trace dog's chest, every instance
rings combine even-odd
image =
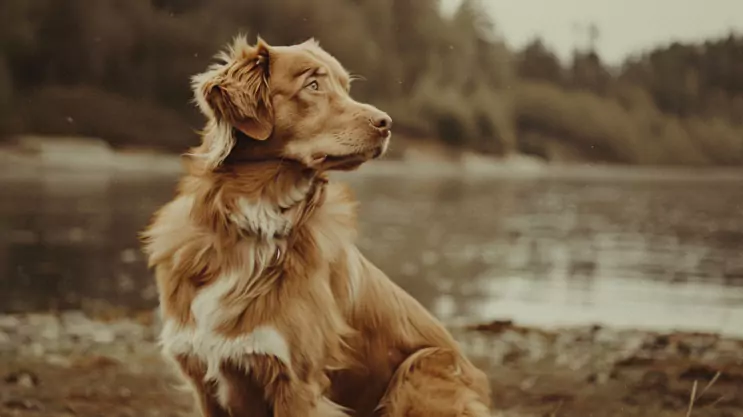
[[[176,356],[185,355],[198,357],[207,367],[206,379],[217,379],[221,363],[228,361],[241,364],[250,355],[259,354],[272,356],[290,365],[291,359],[289,344],[280,330],[269,323],[262,323],[255,326],[248,332],[234,336],[227,335],[219,330],[220,325],[229,318],[230,312],[224,309],[223,302],[225,296],[235,289],[239,275],[221,277],[198,293],[191,303],[191,311],[194,324],[182,325],[172,320],[165,320],[161,335],[161,342],[166,353]]]
[[[238,305],[226,305],[225,299],[245,291],[244,280],[256,277],[276,260],[276,244],[248,245],[240,249],[244,269],[238,273],[221,275],[210,284],[198,290],[189,307],[192,323],[184,324],[165,317],[161,338],[163,349],[170,356],[186,355],[197,358],[206,365],[208,380],[220,380],[220,366],[226,361],[236,364],[247,364],[250,355],[263,355],[275,357],[292,369],[292,346],[301,346],[303,351],[308,348],[308,340],[324,345],[317,348],[319,365],[324,360],[322,352],[327,352],[328,339],[336,339],[344,330],[345,322],[338,311],[329,279],[330,260],[339,256],[351,244],[354,234],[355,205],[350,201],[338,198],[339,189],[329,188],[327,201],[304,226],[308,229],[302,235],[307,241],[296,242],[296,251],[307,257],[309,253],[319,258],[310,263],[317,266],[317,270],[295,270],[287,279],[309,283],[307,288],[294,288],[292,294],[275,297],[278,301],[267,310],[261,301],[251,305],[250,297]],[[264,237],[290,229],[285,217],[251,207],[252,211],[245,209],[237,218],[247,228],[261,230]],[[235,320],[237,312],[244,313],[239,320],[241,331],[225,334],[221,329],[226,321]],[[282,256],[292,256],[291,247]],[[305,311],[303,315],[297,315],[297,311]],[[308,245],[301,251],[301,245]],[[243,318],[250,324],[242,323]]]

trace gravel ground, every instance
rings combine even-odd
[[[637,331],[621,331],[597,327],[574,328],[553,332],[521,327],[509,322],[495,322],[469,328],[452,329],[470,356],[491,375],[497,415],[505,417],[596,416],[686,416],[694,384],[696,396],[691,416],[743,417],[743,342],[706,334],[660,334]],[[172,370],[161,358],[155,342],[159,324],[152,314],[112,319],[94,319],[78,311],[57,314],[0,315],[0,417],[12,416],[181,417],[194,415],[190,397]]]

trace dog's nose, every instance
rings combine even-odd
[[[392,126],[392,120],[390,116],[384,113],[382,113],[372,118],[371,122],[374,127],[379,130],[382,134],[386,136],[390,131]]]

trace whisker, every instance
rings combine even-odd
[[[349,76],[349,80],[350,82],[359,81],[367,81],[367,80],[364,76],[357,74],[350,74]]]

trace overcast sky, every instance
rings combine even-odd
[[[690,41],[724,35],[733,30],[743,35],[743,0],[481,0],[494,19],[498,29],[509,45],[519,48],[538,35],[563,59],[569,58],[574,47],[587,45],[586,30],[576,28],[593,22],[598,26],[600,33],[596,46],[603,60],[613,64],[619,63],[629,54],[676,40]],[[444,10],[452,10],[462,0],[441,0]]]

